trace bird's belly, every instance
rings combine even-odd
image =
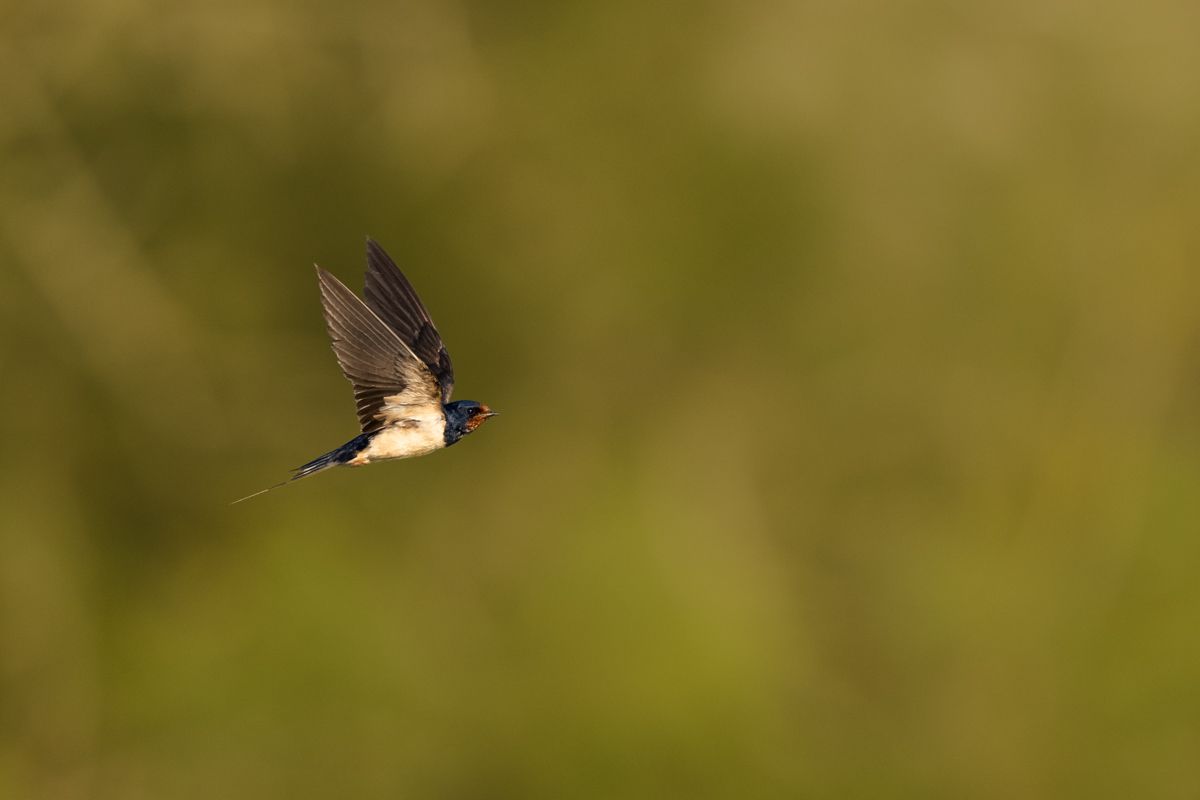
[[[375,461],[413,457],[428,454],[445,446],[445,419],[418,418],[402,420],[383,429],[373,437],[367,447],[351,462],[363,464]]]

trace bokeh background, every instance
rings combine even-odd
[[[1191,798],[1200,796],[1200,14],[1191,0],[1086,3],[1037,0],[633,3],[348,2],[88,0],[59,4],[9,0],[0,11],[0,790],[4,798]],[[356,433],[351,397],[328,348],[311,263],[319,262],[359,289],[368,233],[389,248],[424,296],[456,359],[459,397],[483,400],[504,414],[462,445],[423,460],[329,473],[231,508],[229,504]]]

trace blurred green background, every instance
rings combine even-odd
[[[1195,2],[788,2],[610,3],[29,1],[8,2],[0,22],[0,798],[1197,798],[1200,790],[1200,47]],[[231,508],[228,504],[356,434],[352,398],[328,348],[311,263],[318,262],[360,289],[365,234],[387,246],[422,293],[456,360],[459,397],[486,401],[504,414],[462,445],[425,459],[330,473]]]

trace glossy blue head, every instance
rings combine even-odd
[[[473,432],[487,419],[498,413],[483,404],[473,401],[463,400],[449,403],[444,406],[446,421],[446,425],[444,437],[446,446],[450,446],[466,435]]]

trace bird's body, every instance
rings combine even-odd
[[[496,413],[485,405],[472,401],[449,402],[454,383],[453,366],[435,326],[411,285],[379,244],[367,239],[368,266],[364,298],[359,298],[334,276],[317,266],[327,327],[338,364],[354,389],[362,433],[343,445],[296,469],[292,477],[278,486],[335,466],[360,466],[380,461],[425,455],[454,444]]]
[[[419,410],[409,415],[404,416],[375,433],[366,446],[348,463],[354,467],[384,460],[415,457],[428,454],[447,446],[445,439],[446,421],[444,412],[429,413]]]

